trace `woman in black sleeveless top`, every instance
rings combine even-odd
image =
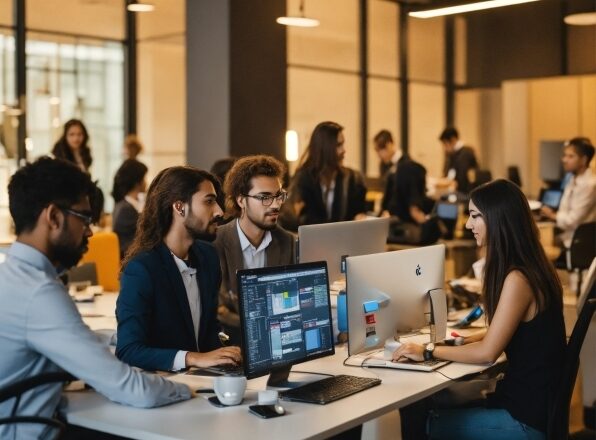
[[[432,411],[427,422],[429,439],[544,439],[552,394],[558,382],[565,351],[565,333],[562,309],[562,287],[553,266],[548,260],[540,243],[538,232],[525,197],[517,186],[506,180],[497,180],[479,187],[471,193],[469,206],[470,216],[465,226],[472,231],[478,246],[487,248],[483,288],[483,301],[489,324],[486,334],[467,338],[462,346],[425,347],[415,344],[403,344],[393,355],[394,360],[405,357],[419,361],[433,357],[465,363],[492,363],[505,351],[508,363],[504,378],[497,385],[496,390],[483,407]]]

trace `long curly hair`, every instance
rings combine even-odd
[[[537,303],[537,313],[545,310],[552,306],[562,309],[562,287],[553,265],[549,261],[540,242],[538,229],[534,221],[526,198],[519,188],[511,182],[503,179],[499,179],[480,186],[471,192],[470,196],[472,201],[481,212],[486,225],[487,248],[483,292],[483,298],[489,322],[492,320],[498,304],[505,279],[512,270],[519,270],[527,279]]]
[[[88,132],[83,122],[77,119],[71,119],[65,123],[63,133],[52,149],[52,153],[54,157],[72,162],[76,164],[75,158],[71,148],[67,142],[67,133],[72,126],[79,126],[83,133],[84,138],[80,148],[80,152],[81,158],[86,170],[88,170],[92,163],[92,158],[90,149],[88,145],[89,137]]]
[[[173,219],[173,206],[175,202],[190,203],[193,195],[197,192],[201,183],[206,180],[211,182],[217,192],[221,191],[220,183],[211,173],[189,166],[177,166],[164,169],[154,178],[149,187],[144,208],[138,220],[135,236],[126,254],[122,266],[123,270],[129,261],[139,254],[152,249],[161,243],[170,229]]]

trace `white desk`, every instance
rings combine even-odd
[[[452,363],[435,372],[427,373],[374,368],[368,369],[342,366],[342,362],[347,356],[347,347],[341,346],[336,348],[336,355],[297,365],[293,370],[337,374],[347,374],[382,378],[382,384],[376,387],[324,406],[292,402],[283,402],[288,414],[283,417],[265,420],[248,413],[248,406],[256,403],[258,390],[265,389],[267,376],[248,381],[248,390],[242,405],[217,409],[206,400],[207,395],[169,406],[151,409],[137,409],[114,403],[94,391],[66,392],[69,404],[66,413],[68,423],[124,437],[150,440],[212,438],[275,438],[294,439],[305,438],[322,439],[339,433],[424,398],[448,386],[452,382],[444,376],[455,378],[484,371],[488,366],[470,365]],[[106,293],[95,298],[95,302],[77,304],[87,324],[94,330],[116,328],[115,311],[116,294]],[[212,378],[186,375],[170,375],[171,380],[187,383],[194,388],[211,388]],[[290,380],[312,380],[313,376],[293,373]]]
[[[256,392],[265,388],[266,377],[250,380],[243,404],[235,407],[215,408],[203,397],[165,407],[152,409],[139,409],[119,405],[92,391],[67,393],[68,405],[66,414],[69,423],[125,437],[150,440],[212,438],[236,439],[249,437],[253,438],[322,439],[339,433],[426,397],[448,386],[451,381],[437,372],[428,373],[347,367],[340,365],[347,354],[345,347],[339,347],[335,356],[320,359],[296,366],[294,370],[337,374],[342,373],[365,376],[378,376],[384,381],[381,385],[349,397],[324,406],[292,402],[283,402],[288,414],[283,417],[265,420],[249,414],[248,405],[256,404]],[[484,366],[451,364],[440,370],[444,374],[453,378],[482,371]],[[171,380],[182,381],[194,387],[210,387],[211,379],[177,374]],[[301,375],[293,372],[291,380],[299,380]]]

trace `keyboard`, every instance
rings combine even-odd
[[[231,375],[240,376],[244,375],[244,370],[242,365],[238,366],[238,365],[225,364],[211,367],[205,367],[191,370],[186,374],[195,375],[214,376],[227,375]]]
[[[333,376],[295,388],[280,393],[280,397],[284,400],[320,404],[324,405],[381,384],[381,380],[376,378],[369,378],[346,375]]]

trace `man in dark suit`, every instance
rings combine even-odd
[[[129,364],[150,370],[177,370],[191,366],[204,367],[241,362],[239,347],[221,347],[218,337],[217,296],[222,277],[216,250],[209,242],[199,240],[212,238],[222,212],[216,200],[217,181],[210,173],[191,167],[170,167],[159,173],[149,187],[145,207],[140,217],[136,234],[123,265],[120,294],[117,301],[118,333],[116,355]]]
[[[295,237],[277,225],[281,206],[287,198],[287,194],[282,188],[282,180],[285,170],[284,165],[271,156],[257,155],[244,157],[238,160],[227,174],[224,184],[227,210],[238,219],[218,228],[217,237],[214,243],[220,258],[222,268],[223,280],[220,290],[218,316],[231,338],[232,342],[240,342],[236,270],[241,269],[293,264],[295,260]]]
[[[460,141],[457,129],[449,127],[442,132],[439,138],[443,146],[445,153],[444,176],[456,182],[458,191],[462,193],[467,194],[472,190],[472,184],[474,179],[469,176],[470,171],[478,169],[478,163],[474,151],[471,147],[465,145]]]

